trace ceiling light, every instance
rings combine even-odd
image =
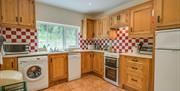
[[[92,3],[90,2],[87,4],[90,6],[92,6]]]

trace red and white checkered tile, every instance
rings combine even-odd
[[[146,45],[152,45],[153,41],[153,39],[151,38],[129,38],[128,35],[128,27],[124,28],[120,28],[119,32],[118,30],[117,33],[117,39],[115,40],[104,39],[88,40],[82,39],[82,37],[80,33],[79,36],[79,47],[83,49],[88,49],[88,45],[97,43],[95,44],[101,45],[101,49],[102,48],[110,42],[112,42],[113,48],[116,52],[128,52],[132,51],[132,47],[137,46],[138,43],[142,41]],[[32,52],[37,51],[37,35],[37,31],[35,30],[26,29],[14,28],[0,28],[1,31],[0,32],[6,39],[6,42],[19,43],[29,43],[30,45],[30,51]]]
[[[5,37],[6,41],[6,42],[15,43],[29,43],[30,47],[30,51],[32,52],[37,51],[37,31],[32,29],[15,28],[1,28],[1,32],[0,33]]]
[[[142,41],[143,43],[144,41],[144,45],[152,45],[153,41],[153,38],[129,38],[128,35],[128,27],[124,27],[126,28],[120,28],[119,32],[118,30],[117,33],[117,39],[113,40],[105,39],[99,39],[88,41],[90,40],[83,40],[81,35],[80,37],[80,48],[85,49],[87,49],[87,45],[92,44],[92,41],[95,45],[96,44],[101,46],[101,48],[104,48],[105,45],[108,45],[109,42],[112,42],[112,46],[114,51],[117,52],[132,52],[132,47],[134,47],[138,45],[138,43]]]

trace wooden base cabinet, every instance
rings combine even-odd
[[[15,57],[9,57],[7,58],[3,58],[3,64],[0,65],[0,70],[18,70],[18,65],[17,58]]]
[[[93,72],[101,77],[103,77],[104,73],[104,53],[96,52],[94,52],[93,66]]]
[[[68,77],[68,58],[67,54],[56,54],[54,55],[49,55],[49,82],[51,83],[65,79],[69,78]]]
[[[84,52],[82,53],[81,54],[81,73],[83,74],[92,72],[92,68],[93,58],[93,53],[91,52]]]
[[[152,76],[151,75],[151,71],[152,71],[150,66],[151,66],[152,59],[145,58],[141,58],[128,56],[121,56],[120,61],[121,61],[120,68],[121,66],[120,75],[120,87],[129,91],[149,91],[150,85],[150,80]]]

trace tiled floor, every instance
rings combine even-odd
[[[89,76],[86,76],[78,80],[76,80],[60,84],[49,88],[42,91],[125,91],[123,90],[122,90],[119,88],[113,85],[112,85],[98,77],[91,75],[87,75]]]

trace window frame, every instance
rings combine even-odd
[[[62,34],[63,40],[63,50],[66,50],[70,48],[66,48],[66,44],[67,46],[66,42],[67,38],[65,36],[65,32],[64,28],[67,27],[77,28],[76,35],[76,45],[72,48],[79,48],[79,40],[77,39],[79,39],[78,35],[80,31],[80,26],[68,25],[56,23],[41,21],[37,21],[36,25],[37,31],[37,38],[38,46],[38,50],[40,48],[39,45],[39,39],[38,35],[39,37],[38,29],[38,25],[41,24],[45,24],[46,26],[46,30],[48,30],[48,25],[53,25],[62,26],[63,28],[63,34],[62,32],[63,36]],[[49,39],[45,40],[48,41],[48,40]]]

